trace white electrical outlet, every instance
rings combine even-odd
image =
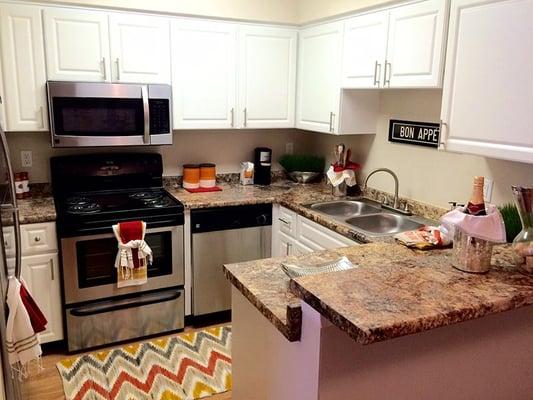
[[[32,151],[21,151],[21,161],[22,167],[32,167]]]
[[[494,181],[492,179],[488,178],[485,177],[484,182],[483,192],[485,201],[490,203],[492,198],[492,194],[494,183]]]
[[[286,142],[285,150],[286,154],[293,154],[294,150],[294,144],[292,142],[288,142],[287,144]]]

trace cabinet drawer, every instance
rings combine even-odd
[[[42,223],[40,224],[35,224],[21,225],[21,250],[23,255],[34,254],[53,251],[57,251],[57,245],[56,228],[54,223]]]
[[[296,237],[297,233],[296,234],[297,222],[296,224],[297,218],[297,214],[289,209],[280,206],[278,219],[279,225],[279,230],[284,233],[294,238]]]
[[[347,238],[306,218],[300,216],[298,219],[299,241],[306,246],[316,250],[327,249],[332,249],[342,247],[357,245],[358,243]]]
[[[6,258],[10,258],[15,257],[16,250],[15,248],[16,244],[15,242],[14,227],[10,226],[3,229],[3,237],[5,249],[5,254]]]

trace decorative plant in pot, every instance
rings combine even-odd
[[[312,155],[290,154],[285,154],[279,159],[279,163],[284,169],[290,179],[299,183],[309,183],[318,179],[323,176],[325,165],[325,159],[322,157]]]

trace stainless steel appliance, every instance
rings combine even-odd
[[[10,162],[10,157],[5,134],[0,125],[0,228],[2,232],[0,236],[0,294],[2,301],[0,308],[0,346],[4,388],[0,387],[0,398],[4,393],[6,399],[13,400],[21,399],[20,387],[18,379],[16,378],[17,374],[12,374],[8,359],[8,353],[5,345],[7,314],[6,298],[7,292],[7,279],[10,274],[20,278],[21,268],[21,262],[20,231],[18,211],[15,193],[15,188],[13,178],[13,171]],[[3,238],[4,234],[9,235],[14,235],[16,245],[11,260],[7,259],[7,251],[5,247]],[[7,267],[12,261],[14,268]]]
[[[271,257],[272,207],[269,203],[261,205],[239,206],[192,210],[191,215],[192,244],[193,294],[192,308],[194,316],[204,315],[231,309],[231,295],[230,284],[224,276],[222,264],[241,262]]]
[[[69,351],[78,350],[123,340],[180,329],[184,327],[184,301],[183,206],[165,191],[162,185],[162,162],[160,154],[116,154],[54,157],[51,161],[52,181],[57,211],[57,227],[61,248],[64,308]],[[141,219],[147,223],[146,240],[153,252],[153,263],[148,268],[148,282],[140,286],[117,288],[117,272],[114,265],[118,245],[111,229],[114,223]]]
[[[48,81],[47,86],[52,146],[57,147],[148,145],[157,145],[172,144],[172,130],[171,89],[170,85],[156,84],[127,84],[87,82],[62,82]]]

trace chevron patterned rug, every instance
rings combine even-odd
[[[125,346],[121,348],[97,352],[60,361],[57,366],[63,381],[63,388],[67,400],[190,400],[197,399],[231,390],[232,381],[231,370],[231,326],[221,326],[165,338]]]

